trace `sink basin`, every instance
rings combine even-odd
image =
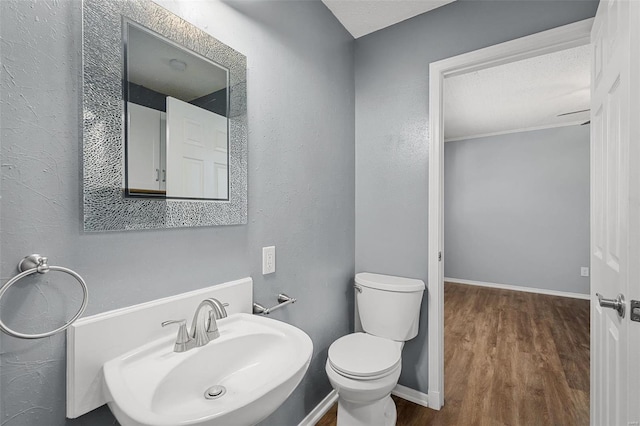
[[[201,347],[182,353],[173,352],[174,336],[153,341],[104,364],[104,390],[109,407],[122,426],[239,425],[252,425],[262,420],[278,408],[299,384],[309,365],[312,353],[312,342],[308,335],[296,327],[277,320],[241,313],[218,321],[220,337]]]

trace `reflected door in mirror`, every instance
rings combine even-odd
[[[227,118],[171,97],[167,97],[167,145],[166,156],[167,184],[166,188],[167,196],[174,197],[219,199],[228,199],[227,180]]]

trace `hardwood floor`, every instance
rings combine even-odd
[[[422,425],[443,426],[454,425],[521,426],[537,425],[580,426],[589,424],[589,301],[576,299],[449,283],[445,283],[445,406],[438,412],[395,397],[398,413],[397,426],[415,426]],[[317,426],[335,426],[337,409],[335,405],[319,422]]]

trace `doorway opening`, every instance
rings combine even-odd
[[[594,20],[590,19],[562,27],[433,63],[430,67],[430,136],[429,159],[429,310],[429,404],[431,408],[439,409],[443,406],[445,397],[444,377],[445,348],[444,335],[445,331],[444,274],[444,264],[447,260],[446,252],[442,253],[444,245],[444,178],[445,160],[444,156],[445,126],[445,79],[520,61],[589,44],[591,26]],[[524,293],[517,296],[523,305],[541,303],[534,301],[527,302]]]

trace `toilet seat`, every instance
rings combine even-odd
[[[388,375],[400,367],[402,343],[364,333],[353,333],[340,338],[331,345],[328,352],[328,361],[333,370],[345,377],[357,380],[374,380]]]

